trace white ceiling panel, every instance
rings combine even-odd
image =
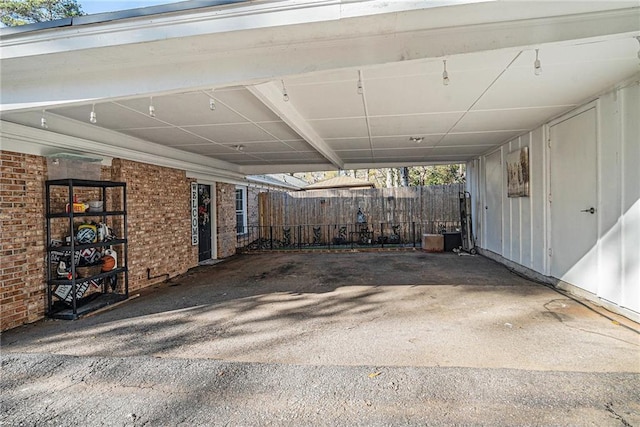
[[[152,98],[141,98],[122,101],[118,101],[119,104],[139,112],[144,115],[148,115],[149,105],[152,103],[155,109],[156,119],[168,123],[178,126],[198,125],[205,124],[238,123],[246,122],[247,121],[239,115],[220,103],[216,103],[216,109],[211,111],[209,102],[210,96],[203,92],[191,92],[188,93],[158,96]],[[120,129],[127,129],[124,126]]]
[[[372,144],[375,149],[389,149],[401,147],[413,148],[414,147],[424,147],[432,145],[438,142],[445,134],[439,134],[437,135],[417,135],[424,139],[420,142],[410,141],[408,137],[404,136],[378,137],[372,139]]]
[[[441,113],[439,114],[423,114],[399,116],[371,117],[370,122],[372,137],[391,136],[397,135],[402,136],[423,136],[431,134],[436,134],[445,133],[462,117],[463,113]]]
[[[183,146],[179,149],[193,153],[211,156],[237,154],[238,152],[233,146],[216,144],[213,143],[194,145]]]
[[[338,138],[336,139],[326,139],[325,141],[333,150],[338,151],[352,149],[370,149],[370,142],[368,138]]]
[[[414,156],[419,157],[424,155],[430,148],[425,146],[424,147],[414,144],[410,147],[390,149],[378,149],[374,150],[374,157],[391,157],[394,155],[402,156],[403,157],[410,156]]]
[[[219,143],[238,143],[256,141],[274,141],[275,139],[269,134],[253,124],[245,123],[243,124],[233,124],[202,126],[198,126],[184,127],[189,131]]]
[[[315,152],[287,152],[285,153],[262,153],[258,155],[260,157],[264,159],[272,162],[284,164],[288,162],[302,161],[311,160],[321,160],[325,163],[327,161],[323,157]]]
[[[526,131],[540,124],[573,108],[573,104],[564,106],[527,108],[503,110],[497,110],[471,111],[465,114],[461,121],[453,128],[452,132],[471,132],[476,131],[507,130]]]
[[[410,76],[398,78],[379,79],[365,82],[365,93],[369,115],[374,116],[383,116],[407,114],[465,112],[496,77],[499,71],[482,69],[475,72],[450,73],[451,82],[448,86],[442,85],[442,77],[440,73],[420,76]]]
[[[522,132],[520,131],[495,131],[491,132],[469,133],[451,133],[447,135],[439,142],[438,147],[455,146],[485,146],[497,145],[510,140]]]
[[[89,105],[48,109],[52,113],[85,123],[89,123],[90,113],[93,107],[96,114],[97,121],[96,126],[111,129],[136,128],[166,126],[166,124],[153,118],[148,115],[148,104],[146,113],[136,112],[112,102],[105,102],[101,103],[96,103],[95,106]]]
[[[591,96],[608,89],[617,83],[637,73],[638,57],[637,59],[638,43],[628,39],[572,46],[552,46],[544,47],[539,50],[539,58],[541,62],[542,73],[536,77],[534,73],[535,50],[524,51],[515,62],[474,107],[479,110],[513,108],[541,107],[577,104],[586,101]]]
[[[182,130],[179,128],[165,127],[167,128],[156,128],[130,129],[122,131],[122,133],[166,146],[174,146],[178,147],[184,145],[203,144],[208,142],[208,141],[196,135],[191,134]]]
[[[291,101],[306,120],[318,119],[352,117],[364,116],[365,112],[362,97],[357,92],[357,85],[358,77],[357,72],[353,72],[351,81],[338,81],[330,83],[322,83],[313,85],[309,84],[300,86],[286,87]]]
[[[278,141],[268,142],[249,143],[241,144],[244,152],[251,153],[268,153],[272,152],[276,153],[289,152],[315,152],[308,144],[292,141],[291,143],[287,143]],[[237,147],[237,143],[236,145],[228,145],[231,147]]]
[[[314,120],[309,122],[318,134],[323,138],[348,138],[353,137],[368,138],[368,131],[365,118],[348,118],[346,119],[322,120]]]

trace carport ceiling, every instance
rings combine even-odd
[[[413,59],[386,61],[376,59],[376,37],[370,37],[371,60],[356,66],[346,60],[343,66],[330,65],[323,69],[309,58],[317,70],[302,72],[293,63],[290,71],[266,78],[242,75],[208,87],[189,87],[188,76],[182,86],[171,90],[132,90],[128,96],[100,96],[61,100],[34,107],[18,108],[3,102],[2,120],[39,128],[44,113],[51,132],[77,136],[86,136],[88,126],[120,135],[134,141],[140,140],[226,162],[238,172],[255,173],[459,162],[467,161],[565,112],[638,73],[640,44],[633,33],[624,28],[619,33],[611,30],[609,35],[537,42],[534,36],[525,44],[488,49],[481,42],[478,51],[431,55]],[[382,27],[394,24],[400,12],[376,16]],[[210,73],[216,74],[216,61],[223,63],[226,56],[203,53],[211,62]],[[19,70],[20,58],[3,61],[9,72]],[[637,2],[621,2],[627,13],[638,15]],[[181,71],[179,59],[166,65],[176,67],[171,78],[179,77]],[[539,76],[533,72],[537,48],[542,70]],[[461,12],[474,5],[437,8]],[[402,37],[424,37],[419,27]],[[144,55],[136,43],[123,48]],[[590,12],[593,25],[607,25]],[[88,124],[91,110],[96,112],[97,123]],[[450,84],[443,84],[444,59]],[[69,52],[49,53],[50,58],[65,57]],[[486,46],[500,36],[488,33]],[[418,13],[425,13],[425,8],[417,8],[401,14]],[[290,55],[306,55],[295,46]],[[155,108],[155,118],[149,115],[150,104]],[[82,52],[98,55],[97,49]],[[295,31],[276,25],[282,31]],[[332,40],[339,50],[340,41]]]

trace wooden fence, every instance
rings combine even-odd
[[[357,212],[360,207],[370,225],[381,224],[418,223],[424,232],[454,231],[460,225],[460,192],[464,192],[464,184],[452,184],[436,186],[349,190],[345,189],[334,189],[284,193],[280,192],[261,193],[259,197],[259,224],[254,224],[260,226],[350,224],[357,223]]]

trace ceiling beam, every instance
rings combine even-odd
[[[343,161],[337,154],[323,139],[302,116],[295,107],[292,102],[286,102],[283,98],[283,89],[273,82],[270,82],[252,86],[247,86],[248,90],[266,106],[277,115],[292,129],[306,141],[310,145],[337,168],[342,169],[344,165]]]

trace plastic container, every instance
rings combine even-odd
[[[102,159],[89,157],[67,153],[60,153],[48,156],[47,157],[48,180],[70,179],[70,178],[96,181],[101,179],[101,163]]]
[[[90,212],[102,212],[103,210],[103,201],[89,201],[88,203]]]

